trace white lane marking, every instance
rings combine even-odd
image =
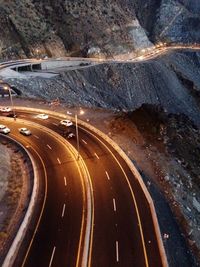
[[[55,245],[53,249],[53,250],[49,264],[49,267],[51,267],[53,260],[56,248]]]
[[[52,123],[53,125],[58,126],[58,124],[56,123]]]
[[[114,198],[113,199],[113,206],[115,213],[116,211],[116,202]]]
[[[58,163],[61,164],[61,162],[59,158],[57,158]]]
[[[27,116],[25,115],[20,115],[20,117],[25,118]]]
[[[36,135],[32,135],[37,139],[38,139],[40,138]]]
[[[136,211],[139,227],[143,249],[145,261],[146,266],[150,266],[149,265],[147,254],[146,247],[144,239],[143,229],[142,227],[140,215],[136,200],[133,190],[130,183],[129,179],[126,174],[122,166],[116,157],[113,153],[103,141],[102,141],[95,135],[89,131],[81,127],[82,131],[83,130],[98,140],[111,154],[116,161],[125,177],[126,180],[131,193],[131,194]],[[144,192],[145,196],[147,200],[147,201],[151,201],[146,189],[145,190],[144,186],[141,181],[139,181],[140,185],[142,188]],[[164,262],[166,262],[165,258],[166,256],[164,255],[163,263]],[[161,244],[161,250],[163,250]],[[159,234],[158,235],[159,237]]]
[[[83,138],[82,141],[84,144],[88,144],[87,143]]]
[[[64,177],[64,183],[66,187],[67,185],[67,183],[65,175]]]
[[[51,151],[52,149],[52,147],[51,146],[47,144],[47,146]]]
[[[99,158],[99,157],[95,152],[94,154],[97,158],[98,160]]]
[[[117,240],[116,243],[116,261],[119,262],[119,244]]]
[[[62,213],[62,218],[63,218],[65,213],[65,209],[66,205],[64,203]]]
[[[108,180],[110,180],[110,177],[107,171],[106,170],[106,175]]]

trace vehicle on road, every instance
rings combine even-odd
[[[0,111],[3,112],[10,112],[12,109],[9,107],[0,107]]]
[[[43,120],[48,119],[49,116],[46,114],[40,114],[36,115],[36,118],[43,119]]]
[[[6,134],[10,133],[10,129],[8,127],[4,125],[0,125],[0,133]]]
[[[20,128],[19,131],[20,133],[26,136],[30,136],[31,135],[31,131],[27,128]]]
[[[61,119],[60,124],[68,127],[73,125],[73,123],[69,120],[62,120]]]
[[[69,134],[68,132],[67,139],[75,138],[73,137],[75,137],[75,134],[71,132]]]

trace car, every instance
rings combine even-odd
[[[10,133],[10,129],[8,127],[4,125],[0,125],[0,133],[6,134]]]
[[[3,112],[10,112],[12,109],[9,107],[0,107],[0,111]]]
[[[27,128],[20,128],[19,131],[20,133],[26,136],[30,136],[31,135],[31,131]]]
[[[9,112],[9,114],[8,112],[6,116],[8,117],[11,117],[15,119],[17,118],[17,115],[12,112]]]
[[[67,139],[75,138],[73,137],[75,137],[75,134],[71,132],[69,134],[68,132]]]
[[[62,120],[61,119],[60,124],[68,127],[73,125],[73,123],[69,120]]]
[[[48,119],[49,116],[46,114],[40,114],[36,115],[36,118],[43,119],[43,120]]]

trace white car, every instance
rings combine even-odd
[[[43,119],[43,120],[48,119],[49,116],[46,114],[40,114],[36,115],[36,118]]]
[[[26,136],[27,136],[31,135],[31,131],[29,129],[25,128],[20,128],[19,131],[20,133]]]
[[[0,110],[2,112],[10,112],[12,109],[9,107],[1,107]]]
[[[6,134],[10,133],[10,129],[4,125],[0,125],[0,133]]]
[[[69,120],[62,120],[61,119],[60,124],[68,127],[73,125],[73,123]]]
[[[68,132],[67,138],[70,139],[75,137],[75,134],[71,132],[69,134]]]

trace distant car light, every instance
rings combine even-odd
[[[70,132],[67,136],[68,139],[70,139],[75,137],[75,134],[71,132],[71,134]]]

